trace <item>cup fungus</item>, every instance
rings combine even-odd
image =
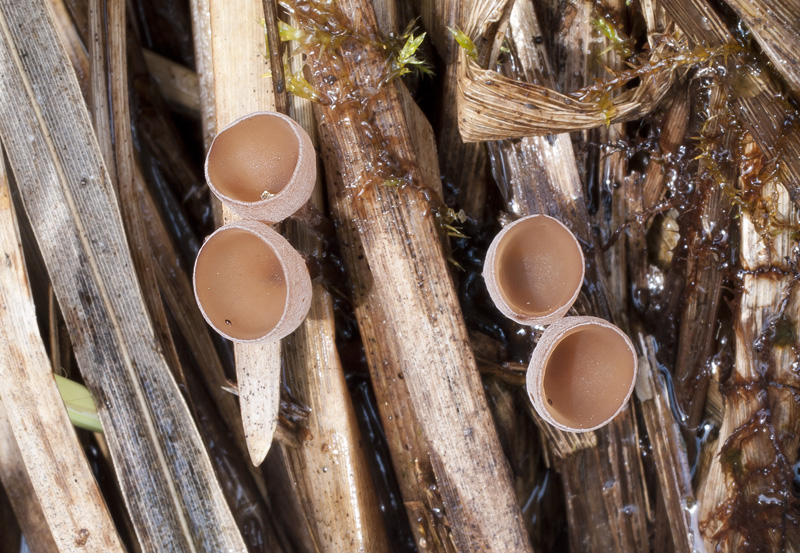
[[[617,327],[601,318],[582,317],[565,317],[555,322],[545,330],[534,350],[527,374],[527,390],[535,409],[543,419],[561,430],[572,432],[584,432],[597,429],[611,421],[622,409],[627,402],[634,388],[638,366],[637,355],[629,338]]]
[[[549,324],[565,315],[578,296],[584,278],[584,258],[578,241],[568,228],[554,218],[544,215],[534,215],[522,218],[507,226],[494,238],[487,254],[483,274],[489,292],[495,304],[502,313],[516,322],[527,325],[542,325]]]
[[[307,202],[313,190],[316,178],[316,154],[310,138],[303,128],[288,116],[274,112],[255,112],[239,119],[225,128],[216,136],[209,150],[205,165],[205,176],[211,191],[232,210],[243,218],[273,223],[278,222],[291,215]]]
[[[310,306],[312,291],[310,278],[304,259],[283,237],[265,224],[255,221],[238,221],[223,226],[209,236],[201,248],[194,266],[194,289],[197,302],[206,321],[222,336],[237,342],[250,342],[281,339],[296,329],[304,319]]]

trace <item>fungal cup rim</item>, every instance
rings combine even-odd
[[[310,280],[304,260],[301,267],[305,270],[305,280],[301,282],[297,280],[297,270],[296,263],[290,263],[286,255],[295,255],[302,259],[299,253],[293,249],[286,239],[266,224],[258,221],[248,220],[238,220],[226,224],[220,227],[207,237],[198,252],[193,269],[192,278],[193,289],[197,305],[203,317],[213,330],[228,340],[238,343],[256,343],[273,341],[284,337],[294,331],[300,323],[286,331],[287,324],[291,324],[289,320],[294,315],[292,303],[293,298],[300,294],[300,308],[303,312],[300,322],[304,319],[310,306]],[[286,286],[286,298],[280,318],[268,333],[260,337],[251,339],[243,339],[232,336],[212,322],[201,302],[198,292],[197,275],[198,262],[206,245],[218,234],[231,230],[243,230],[255,236],[271,250],[280,264]],[[277,242],[272,244],[265,236]],[[307,304],[303,310],[302,302]]]
[[[483,277],[490,295],[496,307],[507,317],[518,323],[528,326],[548,325],[564,317],[577,299],[581,291],[585,275],[585,258],[581,246],[573,232],[562,222],[556,218],[543,214],[534,214],[520,218],[504,227],[493,239],[486,256],[483,272]],[[499,271],[497,266],[503,253],[501,249],[502,241],[517,227],[537,219],[544,220],[550,223],[554,222],[572,239],[580,258],[579,264],[580,274],[577,285],[567,301],[556,307],[542,314],[531,315],[522,312],[512,305],[500,283]]]
[[[636,385],[638,373],[638,354],[629,336],[617,326],[601,318],[586,316],[563,317],[544,331],[533,353],[526,376],[526,386],[529,398],[538,414],[551,425],[564,431],[576,433],[582,433],[596,430],[608,424],[621,413],[630,400]],[[574,427],[559,421],[552,415],[547,405],[544,387],[545,375],[548,362],[557,348],[566,338],[587,327],[597,327],[616,332],[623,340],[627,346],[632,358],[632,371],[630,384],[620,404],[611,416],[591,427],[584,428]]]
[[[292,118],[280,112],[266,111],[256,111],[245,115],[228,124],[216,134],[210,145],[204,161],[204,177],[209,188],[220,201],[245,219],[255,220],[271,224],[279,222],[293,213],[310,199],[316,180],[316,153],[310,138],[305,130]],[[243,121],[261,116],[276,117],[287,123],[297,141],[297,159],[291,177],[280,191],[265,198],[254,201],[246,201],[234,198],[222,192],[214,183],[209,175],[209,163],[214,146],[219,137]],[[311,168],[310,186],[301,178],[303,173]],[[302,196],[302,201],[291,201],[297,196]],[[282,202],[288,204],[286,209],[281,209]],[[276,211],[276,216],[269,216],[271,211]]]

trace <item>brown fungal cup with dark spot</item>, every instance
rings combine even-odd
[[[205,176],[210,189],[223,203],[243,218],[273,223],[278,222],[291,215],[307,202],[313,190],[316,178],[316,155],[310,138],[303,128],[288,116],[274,112],[256,112],[239,119],[221,131],[214,140],[207,155],[205,166]]]
[[[246,342],[281,339],[291,333],[301,324],[309,309],[312,295],[311,283],[304,259],[283,237],[265,224],[255,221],[238,221],[222,227],[209,236],[200,250],[194,268],[194,291],[200,309],[207,322],[221,335],[233,341]]]
[[[516,322],[527,325],[542,325],[549,324],[565,315],[577,298],[583,281],[584,271],[584,260],[580,245],[569,229],[556,219],[543,215],[533,215],[522,218],[507,226],[495,237],[487,253],[483,274],[489,292],[495,304],[502,313]]]
[[[534,407],[541,417],[559,429],[572,432],[583,432],[597,429],[611,421],[622,409],[629,399],[635,385],[638,366],[638,359],[631,340],[618,328],[605,320],[593,317],[566,317],[555,322],[545,330],[534,350],[527,374],[527,390]]]

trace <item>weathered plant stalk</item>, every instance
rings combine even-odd
[[[152,256],[160,293],[176,325],[192,352],[202,379],[215,406],[226,425],[241,453],[248,453],[240,413],[235,397],[223,389],[228,384],[221,360],[216,350],[207,325],[198,310],[186,269],[181,263],[181,255],[173,243],[161,212],[157,207],[152,192],[147,185],[137,163],[134,167],[136,188],[140,192],[141,214],[147,234],[147,244]],[[88,65],[85,52],[61,0],[51,0],[51,6],[56,14],[60,32],[74,67]],[[231,494],[227,494],[228,485],[225,490],[241,528],[243,519],[234,504],[242,500],[255,505],[267,497],[263,477],[257,469],[248,464],[247,469],[261,497],[250,497],[253,491],[237,484]],[[235,470],[229,467],[223,472],[234,481],[248,477],[234,474]],[[217,465],[228,462],[212,450],[212,461]],[[207,428],[216,424],[210,421],[213,415],[205,414],[203,435]],[[84,86],[88,89],[88,74],[76,71]],[[62,366],[69,362],[70,355],[62,355]],[[199,408],[194,397],[190,394],[193,410]],[[250,534],[254,532],[253,526],[244,522]],[[263,525],[268,526],[272,523],[262,516]],[[257,516],[258,508],[253,508],[251,516]],[[220,443],[220,438],[212,438],[215,443]],[[224,449],[227,455],[237,454]],[[265,528],[264,532],[271,533],[270,528]],[[54,357],[53,364],[59,366]],[[202,415],[198,409],[197,417]]]
[[[0,90],[0,127],[23,199],[65,317],[84,379],[95,397],[123,492],[141,544],[146,548],[191,551],[197,547],[240,550],[244,547],[187,407],[157,347],[136,280],[129,269],[131,261],[112,189],[91,129],[78,85],[63,49],[59,44],[45,6],[40,1],[20,4],[5,2],[0,3],[0,62],[4,76]]]
[[[210,0],[190,0],[192,23],[192,31],[195,55],[195,65],[198,78],[200,101],[200,114],[204,147],[204,151],[208,150],[216,133],[216,108],[214,98],[214,76],[212,54],[212,36]],[[219,208],[221,204],[212,198],[212,205],[215,210]]]
[[[472,0],[414,0],[415,11],[420,14],[422,25],[427,31],[438,53],[445,61],[445,71],[441,96],[439,100],[440,114],[436,125],[439,130],[438,142],[439,164],[443,174],[455,187],[459,195],[459,203],[468,215],[479,220],[483,218],[488,180],[488,169],[485,144],[464,142],[458,130],[457,93],[457,72],[459,47],[448,29],[463,29],[465,25],[465,14],[470,13],[473,4]]]
[[[588,129],[639,118],[654,108],[668,91],[673,80],[673,71],[665,68],[643,78],[640,85],[604,102],[561,93],[534,81],[520,81],[496,72],[462,49],[459,53],[458,96],[459,128],[464,141],[499,140]],[[465,30],[469,37],[484,37],[487,24],[502,21],[494,14],[503,10],[508,0],[481,0],[471,12]],[[652,52],[653,60],[659,60],[667,50],[666,44],[661,44]]]
[[[265,45],[264,30],[258,22],[265,18],[262,0],[249,0],[234,11],[219,0],[206,2],[198,1],[193,4],[193,28],[198,39],[195,44],[198,67],[203,73],[211,73],[200,78],[202,104],[211,104],[203,108],[204,128],[211,129],[209,118],[213,113],[213,128],[218,132],[240,117],[256,111],[274,111],[276,104],[272,80],[265,74],[270,68],[263,56]],[[281,378],[280,341],[276,342],[234,345],[239,396],[245,435],[252,462],[258,466],[267,455],[277,426],[280,399],[279,392]],[[234,220],[235,215],[223,206],[221,223]]]
[[[680,415],[688,437],[695,433],[702,417],[710,374],[708,364],[715,345],[722,288],[728,256],[731,203],[731,191],[736,179],[737,168],[734,159],[715,159],[727,152],[735,152],[737,136],[725,111],[728,107],[729,98],[722,85],[716,85],[710,92],[708,110],[709,116],[704,128],[702,140],[710,142],[710,149],[699,162],[693,202],[696,208],[688,210],[681,218],[685,230],[682,234],[681,252],[685,252],[685,283],[681,303],[682,307],[674,379],[676,397],[681,411]]]
[[[90,74],[91,78],[93,110],[98,123],[111,125],[108,131],[95,129],[102,151],[113,156],[105,159],[111,181],[115,185],[123,221],[137,276],[157,338],[166,360],[178,382],[184,382],[182,367],[173,343],[165,310],[156,280],[152,257],[141,212],[141,191],[136,182],[129,101],[126,40],[125,3],[119,0],[90,0],[90,24],[97,38],[90,43],[90,56],[93,61],[103,56],[94,53],[96,49],[101,49],[108,55],[107,66],[92,63]],[[107,120],[100,112],[110,100],[110,116]]]
[[[31,551],[46,553],[59,553],[59,548],[54,539],[51,530],[46,521],[42,506],[34,489],[15,437],[4,408],[2,400],[0,400],[0,480],[14,512],[3,512],[4,517],[15,517]],[[17,549],[7,553],[19,553]]]
[[[2,163],[0,163],[0,251],[6,261],[0,274],[0,299],[4,308],[0,314],[0,326],[3,330],[0,352],[0,391],[6,422],[11,428],[52,537],[63,551],[81,545],[88,551],[124,551],[121,542],[76,436],[53,377],[51,367],[38,328],[8,183]]]
[[[288,469],[316,550],[320,552],[336,553],[343,551],[384,553],[390,551],[362,441],[335,341],[333,301],[324,282],[314,282],[311,308],[305,320],[297,330],[284,341],[284,353],[286,382],[295,398],[310,409],[307,421],[307,435],[296,448],[282,447],[281,452]],[[289,240],[304,255],[324,263],[323,253],[326,246],[321,237],[299,222],[291,220],[284,225]],[[309,132],[312,142],[316,143],[316,132],[311,102],[293,95],[287,98],[292,117]],[[323,180],[319,177],[311,201],[320,209],[323,204]],[[299,71],[303,66],[299,55],[288,60],[292,71]]]
[[[431,198],[424,185],[395,87],[386,84],[363,102],[315,106],[329,187],[329,196],[343,248],[352,252],[361,243],[370,274],[356,273],[365,266],[353,266],[346,257],[347,269],[356,286],[373,286],[384,318],[370,323],[386,325],[390,335],[386,347],[394,354],[387,368],[394,379],[401,372],[425,439],[456,542],[460,549],[475,551],[530,551],[530,547],[511,488],[508,469],[494,431],[432,212]],[[337,5],[356,34],[333,50],[338,57],[336,66],[325,52],[308,52],[309,80],[324,96],[337,90],[329,83],[352,81],[357,91],[376,87],[385,63],[383,54],[355,36],[376,36],[376,23],[370,4],[350,0]],[[394,168],[401,167],[403,184],[395,187],[385,184]],[[376,338],[362,325],[362,336],[368,349]],[[388,154],[392,165],[384,170],[381,164]],[[360,324],[372,315],[361,311]],[[364,121],[373,131],[363,132]]]
[[[172,106],[182,112],[195,117],[200,115],[200,99],[198,79],[197,73],[186,67],[168,59],[147,49],[142,50],[148,70],[159,87],[166,101]]]
[[[234,443],[230,436],[234,434],[222,422],[210,394],[201,381],[190,377],[186,384],[188,393],[192,401],[193,411],[200,427],[203,428],[203,437],[216,471],[225,477],[221,481],[221,485],[250,553],[280,553],[294,551],[288,543],[274,515],[271,504],[262,494],[264,484],[260,474],[249,461],[246,449]],[[197,362],[200,354],[195,354]],[[229,392],[222,392],[230,396]]]
[[[333,309],[330,295],[322,283],[314,285],[314,300],[306,322],[284,342],[287,364],[287,383],[297,398],[311,408],[308,420],[309,439],[303,439],[297,448],[282,448],[292,470],[292,475],[316,549],[321,552],[355,551],[367,553],[389,552],[389,546],[378,506],[357,423],[334,342]],[[300,236],[298,225],[291,223],[288,230],[293,243],[307,248],[317,246],[312,238]]]
[[[149,182],[159,194],[159,203],[163,205],[162,213],[177,241],[182,255],[187,263],[193,260],[199,248],[199,243],[188,220],[201,227],[208,222],[207,192],[202,184],[202,173],[195,169],[170,118],[166,104],[156,91],[146,67],[143,51],[134,33],[128,31],[128,57],[131,88],[137,92],[130,95],[136,145],[143,166],[150,177]],[[49,0],[61,35],[81,84],[85,99],[93,106],[97,105],[97,116],[107,118],[105,100],[96,98],[106,86],[100,81],[95,81],[94,101],[89,92],[91,84],[88,78],[89,70],[84,43],[91,50],[93,71],[99,75],[106,67],[106,50],[91,47],[89,36],[90,13],[87,0]],[[99,15],[92,14],[91,22],[96,31],[93,35],[104,39],[104,23]],[[103,135],[106,131],[101,129],[102,149],[109,138]]]
[[[737,551],[756,543],[765,551],[797,551],[800,546],[800,525],[793,507],[793,467],[797,461],[800,431],[800,404],[796,395],[800,380],[796,372],[799,337],[793,317],[800,307],[797,271],[798,245],[795,233],[799,220],[798,211],[785,189],[774,178],[764,177],[762,170],[766,158],[748,136],[743,144],[740,183],[742,193],[764,208],[785,227],[759,229],[758,212],[745,207],[741,211],[741,237],[740,262],[742,269],[738,309],[735,315],[735,360],[733,373],[723,385],[724,417],[711,467],[699,489],[700,526],[708,551]]]
[[[753,92],[736,96],[733,100],[733,108],[745,129],[750,132],[759,147],[772,161],[777,163],[777,169],[781,176],[780,181],[786,188],[793,202],[800,206],[800,133],[784,124],[789,116],[793,116],[794,108],[781,98],[778,88],[766,74],[758,79]],[[733,38],[722,19],[705,0],[663,0],[661,4],[668,14],[688,37],[691,43],[708,48],[733,43]],[[730,58],[728,70],[732,74],[736,74],[735,60]]]
[[[670,157],[675,155],[679,147],[684,141],[689,121],[691,103],[689,99],[688,87],[679,85],[672,99],[672,103],[664,117],[661,126],[661,135],[659,141],[660,159],[650,158],[645,171],[645,177],[642,186],[640,211],[644,212],[655,207],[663,198],[667,190],[665,185],[667,167]]]
[[[598,156],[597,167],[587,166],[585,170],[596,171],[594,177],[597,187],[594,191],[598,208],[594,219],[599,228],[605,228],[605,232],[601,231],[601,239],[604,243],[613,230],[622,226],[628,218],[626,197],[631,185],[628,175],[628,161],[623,151],[613,148],[616,144],[624,143],[628,137],[624,124],[617,123],[599,127],[588,132],[589,140],[595,142]],[[625,313],[627,304],[627,284],[628,280],[625,241],[620,240],[607,249],[604,257],[609,300],[615,313]],[[618,50],[619,46],[608,40],[598,40],[590,47],[587,59],[588,71],[583,72],[584,78],[583,86],[591,86],[595,81],[608,78],[610,72],[618,72],[625,69],[625,60]],[[599,12],[594,14],[596,18],[602,17],[604,21],[611,21],[611,25],[625,26],[627,19],[625,0],[603,0],[597,4],[586,2]],[[587,19],[586,24],[591,27],[592,21]],[[609,202],[602,201],[606,197],[611,197]]]
[[[171,240],[167,229],[159,214],[158,209],[151,194],[145,192],[142,203],[142,212],[156,264],[155,269],[160,291],[169,310],[177,326],[193,353],[203,380],[214,403],[229,427],[235,441],[243,453],[247,452],[241,420],[241,415],[234,396],[222,388],[228,385],[222,363],[214,347],[209,328],[200,314],[193,296],[191,284],[185,268],[178,263],[179,255]],[[137,178],[140,187],[145,186],[143,179],[137,169]],[[259,487],[263,489],[263,481]]]
[[[571,547],[576,551],[604,551],[616,548],[643,550],[647,548],[646,523],[646,499],[642,487],[642,476],[637,444],[632,438],[637,433],[629,407],[608,426],[594,433],[588,433],[577,440],[535,418],[557,457],[556,465],[564,480]],[[505,192],[508,205],[518,215],[544,213],[557,217],[571,229],[586,247],[594,243],[569,135],[562,134],[551,137],[529,137],[517,142],[501,142],[489,144],[494,173]],[[550,84],[549,71],[540,64],[547,58],[542,46],[534,44],[534,37],[542,36],[530,3],[517,2],[512,13],[508,40],[518,62],[513,77]],[[606,296],[599,247],[587,255],[587,281],[595,283],[591,294],[582,293],[576,304],[576,312],[610,318],[612,313]],[[614,484],[604,489],[604,482]],[[635,510],[625,507],[636,504]]]
[[[640,335],[639,340],[643,354],[639,363],[639,374],[636,390],[653,452],[654,461],[672,540],[675,553],[704,553],[705,546],[698,527],[698,510],[690,475],[687,454],[679,426],[675,420],[670,407],[668,392],[664,378],[657,373],[658,367],[655,357],[657,346],[653,337]]]
[[[761,47],[772,62],[774,68],[784,77],[794,93],[800,95],[800,60],[798,56],[796,46],[800,41],[800,7],[796,2],[784,1],[768,2],[764,0],[726,0],[727,5],[731,7],[752,32]]]

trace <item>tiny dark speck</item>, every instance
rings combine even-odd
[[[540,36],[536,36],[534,40],[535,44],[542,44],[543,42],[543,38]]]
[[[547,398],[549,399],[547,400],[549,405],[553,405],[553,403],[552,399]]]
[[[231,320],[225,319],[225,324],[231,326],[232,324]]]

